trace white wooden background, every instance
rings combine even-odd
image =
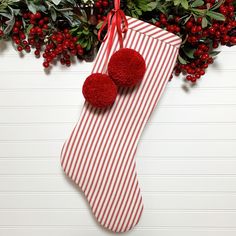
[[[137,165],[142,192],[144,199],[145,209],[139,225],[126,235],[137,236],[147,235],[153,236],[236,236],[236,64],[236,48],[222,48],[223,52],[219,57],[216,64],[209,69],[207,74],[197,86],[188,90],[182,88],[183,82],[179,79],[175,79],[170,83],[158,107],[155,111],[142,136],[137,154]],[[41,60],[34,59],[30,54],[20,58],[9,44],[1,44],[0,55],[0,236],[99,236],[112,234],[99,227],[90,212],[88,205],[80,192],[64,175],[60,166],[59,157],[62,145],[79,117],[83,101],[81,89],[84,80],[92,68],[92,63],[78,64],[66,70],[59,67],[54,67],[50,75],[45,74],[41,66]]]

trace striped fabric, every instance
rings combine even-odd
[[[136,166],[134,158],[139,138],[146,123],[149,117],[156,105],[169,79],[173,69],[181,42],[180,38],[170,33],[149,24],[133,18],[127,17],[129,25],[129,29],[124,38],[124,47],[135,49],[143,56],[147,65],[147,70],[144,78],[141,84],[137,87],[130,89],[124,88],[120,88],[118,97],[112,107],[104,110],[101,110],[91,107],[86,101],[80,119],[69,138],[64,144],[61,155],[61,165],[65,172],[83,191],[92,209],[92,211],[99,223],[106,228],[115,232],[124,232],[129,230],[137,224],[143,211],[143,204],[137,177]],[[101,72],[106,68],[105,57],[107,42],[102,44],[98,53],[92,73]],[[116,36],[111,51],[111,55],[119,48],[118,39]]]

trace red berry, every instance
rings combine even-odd
[[[229,7],[227,8],[229,12],[234,12],[234,6],[233,5],[229,5],[231,6],[227,6]]]
[[[186,23],[186,27],[190,29],[193,25],[191,21],[189,21]]]
[[[44,24],[44,20],[42,18],[38,23],[38,25],[42,27]]]
[[[228,12],[226,8],[222,5],[221,5],[219,9],[220,13],[224,14],[222,15],[227,15]]]
[[[29,39],[29,44],[34,45],[35,44],[35,40],[33,39]]]
[[[231,39],[230,38],[228,35],[224,35],[223,37],[223,41],[226,42],[227,42]]]
[[[26,46],[27,44],[28,46],[28,41],[24,40],[22,43]]]
[[[160,27],[161,25],[161,24],[158,20],[155,24],[155,26]]]
[[[23,49],[23,47],[22,46],[18,46],[17,49],[20,53]]]
[[[52,35],[51,38],[54,42],[57,38],[56,37],[56,36],[57,35]]]
[[[215,34],[216,38],[220,38],[221,34],[221,32],[220,31],[216,31]]]
[[[31,50],[30,46],[28,45],[25,46],[25,51],[30,52]]]
[[[100,8],[101,7],[101,3],[100,2],[96,2],[95,5],[96,8]]]
[[[72,38],[72,40],[75,44],[78,40],[78,39],[76,36]]]
[[[199,49],[197,49],[194,53],[195,56],[199,56],[203,54],[203,50]]]
[[[205,71],[204,70],[200,70],[200,75],[204,75],[205,73]]]
[[[208,29],[208,30],[210,34],[214,34],[215,32],[215,28],[211,27]]]
[[[26,19],[28,18],[28,13],[23,13],[22,16],[25,20]]]
[[[18,27],[14,27],[13,29],[13,33],[19,33],[19,28]]]
[[[197,27],[195,26],[194,25],[191,29],[191,31],[193,34],[197,33]]]
[[[34,56],[39,56],[40,55],[40,51],[39,50],[35,50],[34,54],[36,55]]]
[[[236,36],[231,36],[230,41],[232,44],[236,44]]]
[[[16,21],[15,24],[15,26],[19,28],[22,24],[22,22],[20,21]]]
[[[212,64],[214,60],[212,60],[214,59],[210,57],[207,61],[209,64]]]
[[[14,44],[18,44],[16,45],[20,44],[21,41],[18,39],[17,38],[14,42],[16,43]]]
[[[60,61],[63,66],[65,63],[65,59],[63,58],[61,58]]]
[[[71,61],[70,60],[66,60],[65,62],[66,66],[70,66],[71,65]]]
[[[190,76],[189,74],[186,78],[187,80],[191,80],[192,78],[191,74]]]
[[[108,1],[103,1],[102,3],[103,7],[107,7],[109,5]]]
[[[49,22],[49,17],[45,17],[43,18],[44,22],[47,22],[45,23]]]
[[[198,17],[197,19],[197,23],[200,24],[202,23],[202,17]]]
[[[43,33],[42,29],[41,28],[37,28],[37,34],[39,34],[39,35]]]
[[[30,34],[35,34],[36,32],[36,28],[31,28],[30,30]]]
[[[20,33],[20,37],[22,40],[26,39],[26,35],[24,33]]]
[[[48,29],[48,25],[46,24],[44,24],[43,27],[43,29],[47,30]]]
[[[219,45],[217,41],[214,41],[212,45],[213,48],[218,48]]]
[[[160,20],[161,24],[166,25],[167,23],[167,22],[166,18],[161,18]]]
[[[209,54],[208,53],[204,53],[203,55],[202,53],[201,59],[204,61],[208,59],[209,58]]]
[[[47,62],[43,62],[43,66],[46,68],[50,67],[49,66],[49,63]]]
[[[36,19],[40,19],[42,16],[40,12],[36,12],[35,17]]]
[[[201,32],[202,31],[202,27],[201,26],[197,26],[197,32]]]

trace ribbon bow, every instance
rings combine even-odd
[[[120,46],[120,48],[123,48],[123,42],[122,33],[126,33],[128,29],[128,22],[124,13],[123,10],[120,9],[120,0],[115,0],[114,3],[114,9],[113,9],[109,12],[98,33],[98,37],[99,41],[103,42],[108,39],[107,50],[106,61],[108,59],[112,45],[115,32],[115,29],[117,29],[118,38]],[[108,27],[108,30],[106,35],[102,41],[101,39],[101,35],[103,31],[106,26]]]

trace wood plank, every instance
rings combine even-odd
[[[136,156],[137,164],[137,170],[140,175],[180,175],[195,175],[199,176],[204,175],[213,175],[221,177],[221,175],[235,175],[236,157],[232,158],[222,157],[217,159],[213,157],[213,158],[206,157],[202,158],[196,157],[190,157],[182,158],[178,157],[170,158],[159,158],[159,156],[154,157],[140,156]],[[0,158],[0,175],[43,175],[61,175],[61,168],[58,155],[58,157],[51,157],[45,158],[41,157],[33,158],[35,157],[23,158],[17,157],[13,159],[11,158]]]
[[[143,199],[145,207],[145,210],[179,210],[183,209],[188,210],[203,210],[201,209],[210,210],[236,210],[236,193],[160,193],[156,193],[143,193]],[[20,193],[0,193],[0,209],[67,209],[84,209],[89,210],[88,206],[84,197],[82,193],[78,192],[68,193],[69,194],[63,193]]]
[[[155,140],[180,140],[184,139],[191,140],[202,140],[200,139],[208,140],[206,139],[213,140],[236,139],[236,124],[229,124],[225,123],[221,124],[199,124],[197,123],[193,124],[183,123],[179,124],[173,123],[169,124],[161,123],[148,123],[141,137],[142,140],[150,139]],[[56,123],[49,124],[45,124],[37,124],[1,125],[0,123],[0,141],[9,141],[20,140],[24,141],[31,140],[63,140],[67,139],[70,133],[74,126],[74,124],[70,123],[61,125]]]
[[[220,123],[235,123],[236,106],[209,106],[211,107],[203,106],[194,107],[188,106],[190,107],[159,107],[155,109],[149,121],[149,122],[166,123]],[[0,123],[5,124],[17,124],[40,123],[71,123],[75,124],[79,119],[82,107],[70,107],[64,106],[66,107],[46,107],[16,108],[18,107],[0,109]]]
[[[236,177],[204,176],[146,176],[140,175],[139,179],[140,185],[142,192],[154,193],[167,192],[221,192],[236,193]],[[70,179],[69,179],[62,174],[59,176],[42,176],[44,175],[36,176],[0,176],[0,193],[7,192],[47,192],[51,193],[56,192],[76,192],[80,191],[77,185],[73,184]]]

